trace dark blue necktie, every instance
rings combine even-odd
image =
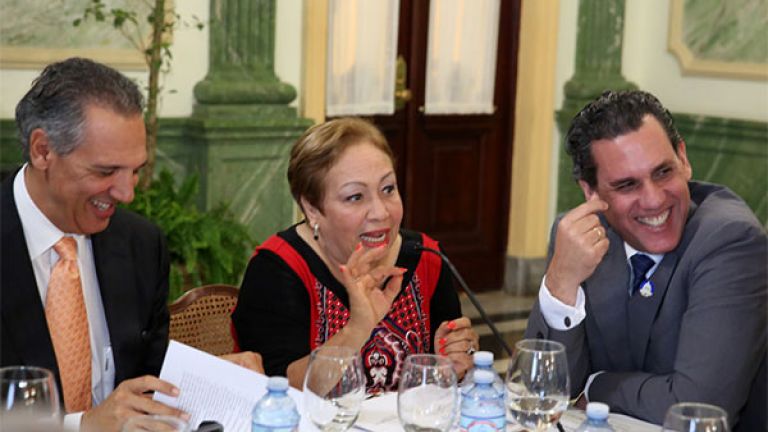
[[[633,295],[639,290],[642,284],[646,279],[645,275],[655,263],[651,258],[644,254],[640,253],[635,253],[630,259],[633,274],[631,290],[630,294]]]

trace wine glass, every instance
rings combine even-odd
[[[456,377],[451,360],[447,358],[431,354],[415,354],[407,357],[404,364],[398,387],[398,414],[400,422],[406,432],[446,432],[453,426],[458,409],[459,397]]]
[[[61,410],[57,385],[50,370],[38,367],[18,366],[0,367],[0,430],[29,431],[57,430],[61,428]]]
[[[515,350],[508,369],[506,380],[506,403],[508,411],[507,423],[516,424],[533,431],[544,431],[557,422],[562,414],[567,409],[570,387],[565,347],[559,342],[537,339],[525,339],[516,343]]]
[[[122,432],[189,432],[190,428],[187,422],[178,417],[163,415],[139,415],[128,419],[123,426]]]
[[[663,432],[728,432],[729,430],[726,413],[722,408],[712,405],[701,403],[683,402],[671,406],[667,411],[663,425]]]
[[[349,347],[341,346],[322,346],[312,351],[304,382],[304,408],[305,414],[320,430],[336,432],[345,431],[350,428],[357,418],[365,395],[366,382],[362,367],[362,362],[359,352]]]

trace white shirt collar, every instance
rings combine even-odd
[[[624,240],[624,246],[627,259],[628,263],[631,257],[637,253],[642,253],[646,255],[651,258],[654,262],[654,266],[649,270],[649,274],[653,274],[652,273],[664,257],[664,254],[652,254],[645,252],[640,251],[636,249],[631,246]]]
[[[56,227],[44,214],[34,202],[29,194],[26,184],[24,174],[28,164],[25,163],[23,167],[19,170],[14,180],[13,189],[14,197],[17,209],[21,222],[30,257],[33,260],[47,251],[66,234]],[[77,239],[85,236],[75,235],[71,235]]]

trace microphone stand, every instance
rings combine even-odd
[[[507,353],[509,357],[512,357],[512,350],[503,338],[501,334],[484,310],[473,291],[468,286],[457,270],[444,253],[436,249],[426,247],[419,243],[414,248],[418,250],[430,252],[440,257],[443,262],[447,265],[450,271],[470,300],[487,326],[491,329],[495,337]]]

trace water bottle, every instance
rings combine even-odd
[[[576,432],[616,432],[607,421],[609,413],[609,408],[607,404],[598,402],[591,402],[587,404],[586,413],[587,418],[585,420],[579,427]]]
[[[267,394],[262,397],[255,405],[252,412],[252,432],[294,432],[298,431],[300,417],[293,399],[287,394],[288,386],[288,380],[284,377],[275,376],[269,378],[267,386]]]
[[[473,355],[474,368],[468,371],[461,384],[461,393],[463,397],[474,385],[474,373],[478,370],[486,370],[492,372],[494,375],[494,380],[493,384],[502,394],[504,390],[504,384],[502,380],[493,368],[494,354],[488,351],[476,351]]]
[[[474,385],[462,396],[460,414],[460,432],[504,432],[506,423],[504,392],[496,388],[494,381],[495,372],[481,369],[475,371],[473,375]]]

